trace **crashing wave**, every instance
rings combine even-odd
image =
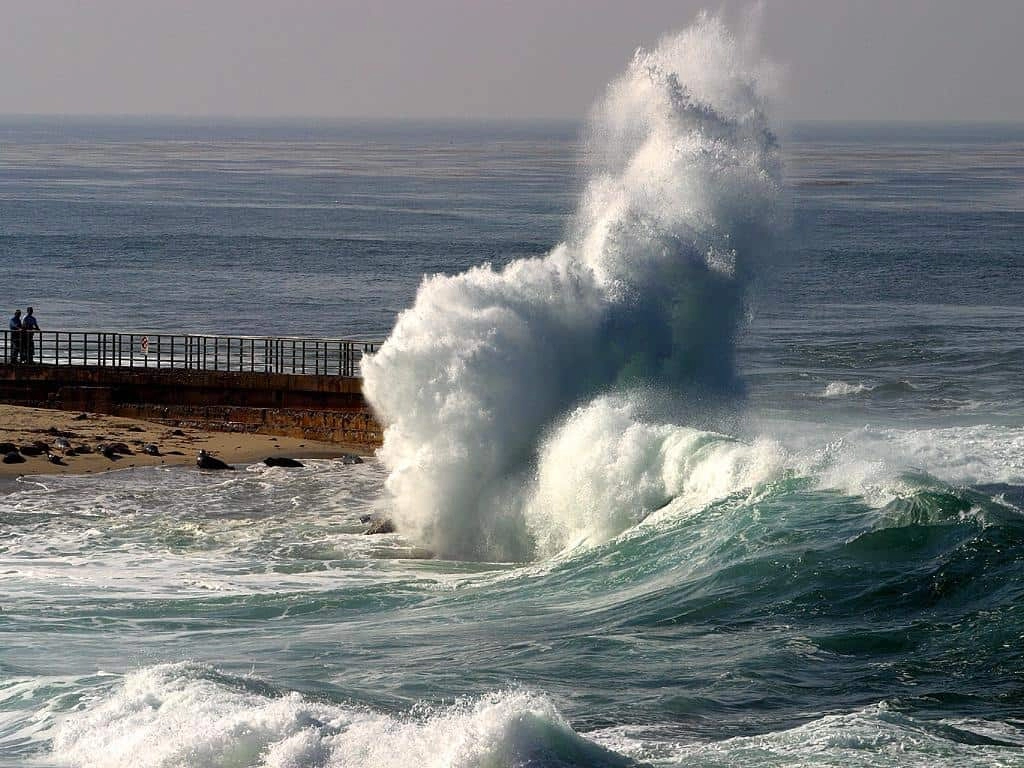
[[[566,240],[542,258],[515,261],[500,270],[486,264],[453,277],[426,277],[412,307],[401,314],[388,341],[364,366],[364,392],[386,427],[380,457],[388,468],[393,517],[402,532],[446,557],[525,560],[537,554],[535,480],[560,470],[547,465],[543,446],[559,441],[551,432],[572,410],[610,392],[670,392],[700,403],[739,391],[734,365],[734,335],[743,316],[743,288],[757,262],[768,252],[773,233],[780,176],[779,149],[766,117],[758,66],[717,18],[703,16],[690,28],[647,51],[641,49],[593,112],[586,139],[587,182]],[[594,535],[610,536],[642,512],[638,508],[623,517],[617,509],[594,527]],[[694,413],[676,410],[671,421],[693,424]],[[608,457],[594,457],[598,473]]]

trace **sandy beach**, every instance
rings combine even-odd
[[[270,435],[224,432],[211,432],[183,427],[179,428],[143,421],[92,413],[79,413],[0,404],[0,443],[12,443],[20,448],[38,443],[47,447],[37,455],[24,455],[23,463],[0,463],[0,480],[27,475],[86,474],[136,467],[195,463],[198,452],[202,450],[232,465],[244,466],[272,456],[297,458],[335,458],[347,453],[368,454],[365,447],[346,445]],[[105,456],[96,446],[122,443],[131,452]],[[57,448],[59,437],[69,442],[71,450]],[[155,446],[155,456],[145,452],[147,446]],[[56,464],[47,454],[56,458]]]

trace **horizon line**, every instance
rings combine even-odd
[[[183,114],[167,113],[0,113],[0,120],[118,120],[197,122],[253,122],[384,123],[433,123],[437,124],[480,123],[504,123],[513,124],[546,123],[579,124],[586,122],[587,117],[519,116],[508,117],[488,116],[374,116],[284,115]],[[1024,125],[1024,118],[849,118],[799,117],[779,120],[780,125],[818,124],[825,125],[945,125],[949,126],[996,125],[1015,126]]]

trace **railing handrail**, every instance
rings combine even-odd
[[[36,364],[66,366],[91,366],[154,369],[181,369],[257,373],[277,373],[355,377],[360,375],[363,355],[377,351],[383,342],[375,339],[327,338],[292,336],[252,336],[196,333],[54,330],[14,331],[0,327],[0,359],[11,364]]]
[[[340,343],[374,344],[378,347],[384,343],[384,339],[379,338],[298,336],[280,335],[253,335],[210,333],[201,333],[177,331],[142,331],[138,330],[116,331],[97,329],[57,328],[46,328],[32,333],[65,333],[98,335],[98,334],[141,337],[146,336],[167,336],[201,338],[241,339],[262,341],[267,340],[275,340]],[[0,328],[4,333],[11,333],[8,328]]]

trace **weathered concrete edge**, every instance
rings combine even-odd
[[[0,402],[70,411],[88,411],[208,430],[279,435],[362,447],[369,452],[381,445],[383,430],[363,397],[360,378],[216,372],[29,365],[0,365]]]

